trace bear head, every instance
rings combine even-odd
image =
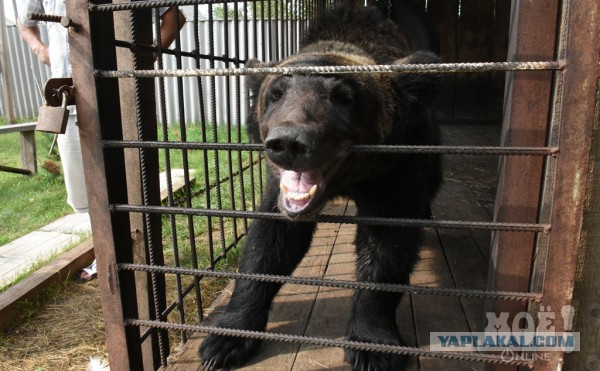
[[[255,140],[264,143],[269,168],[273,175],[279,179],[280,192],[278,200],[278,209],[291,220],[308,220],[321,210],[327,200],[340,194],[339,189],[361,177],[353,169],[358,161],[364,169],[364,161],[360,161],[349,149],[355,144],[386,144],[398,117],[398,93],[403,95],[404,112],[422,105],[421,92],[430,90],[427,83],[430,79],[407,74],[371,73],[312,74],[249,76],[248,83],[252,104],[249,131]],[[334,45],[321,45],[316,48],[306,49],[276,65],[282,67],[372,65],[377,64],[366,55],[354,52],[354,47]],[[267,65],[257,60],[249,60],[246,66],[252,68]],[[409,57],[395,62],[400,63],[416,63]],[[432,54],[424,53],[428,63]]]

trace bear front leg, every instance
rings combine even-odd
[[[367,226],[358,226],[356,238],[357,260],[357,281],[403,284],[408,283],[410,272],[417,259],[417,251],[420,238],[420,230],[407,228]],[[347,333],[347,340],[396,345],[403,345],[396,320],[396,310],[402,294],[363,290],[356,290],[352,311]],[[364,351],[345,350],[345,360],[353,366],[353,370],[402,370],[406,362],[406,356]]]
[[[290,275],[294,269],[308,250],[316,224],[309,222],[298,222],[266,220],[259,219],[254,221],[250,227],[244,249],[239,272],[280,275]],[[235,288],[227,308],[218,323],[220,327],[259,331],[264,330],[268,319],[268,313],[272,301],[282,284],[268,283],[246,280],[236,280]],[[221,336],[210,334],[204,341],[200,349],[200,355],[203,361],[204,368],[210,370],[222,368],[236,367],[246,362],[259,344],[258,340],[229,336]]]

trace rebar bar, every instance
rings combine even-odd
[[[525,302],[540,302],[543,294],[520,292],[492,291],[457,288],[442,288],[422,286],[368,282],[337,280],[322,278],[299,277],[263,274],[235,272],[216,271],[211,269],[197,269],[173,267],[155,266],[140,264],[121,263],[116,266],[120,270],[125,270],[186,275],[201,277],[211,277],[247,280],[274,283],[286,283],[299,285],[328,287],[350,289],[357,289],[386,292],[419,294],[443,296],[489,299],[505,300]]]
[[[443,220],[396,218],[364,217],[321,214],[314,217],[312,221],[326,223],[358,224],[384,226],[390,226],[416,228],[425,228],[423,227],[463,230],[480,230],[503,231],[538,233],[549,233],[552,225],[546,224],[524,223],[490,222]],[[198,208],[190,208],[159,206],[148,206],[125,204],[111,204],[110,208],[112,212],[132,212],[208,216],[218,217],[281,220],[287,220],[283,214],[274,212],[242,211],[238,210],[221,210]]]
[[[390,73],[466,73],[500,71],[525,71],[560,70],[566,67],[566,61],[559,61],[504,62],[460,63],[416,64],[373,65],[325,66],[275,67],[241,68],[216,68],[169,70],[94,70],[94,76],[108,78],[132,78],[136,77],[151,78],[163,76],[178,77],[203,76],[230,76],[253,75],[300,75],[323,74]]]
[[[446,146],[442,145],[430,146],[400,145],[355,145],[350,148],[350,152],[359,153],[415,154],[436,154],[459,155],[500,155],[523,156],[555,156],[559,151],[558,147],[507,147],[485,146]],[[177,149],[212,150],[235,151],[242,150],[251,151],[264,151],[264,145],[253,143],[215,143],[148,141],[124,141],[106,140],[102,142],[104,148],[144,148]]]
[[[309,344],[317,346],[324,346],[363,351],[370,351],[394,354],[430,357],[437,358],[511,365],[530,365],[531,361],[523,359],[504,357],[497,355],[469,352],[452,352],[434,351],[413,347],[372,343],[344,340],[277,333],[243,330],[201,325],[184,325],[165,322],[133,319],[128,319],[124,322],[126,326],[148,327],[195,332],[207,333],[224,336],[235,336],[244,338],[286,342],[290,343]]]
[[[147,1],[131,2],[115,4],[97,4],[89,3],[88,6],[89,11],[94,12],[110,12],[128,10],[133,10],[175,6],[194,5],[204,5],[224,3],[227,0],[155,0],[153,1]]]
[[[28,20],[39,21],[55,23],[60,23],[63,16],[50,14],[42,13],[29,13],[28,12],[27,17]]]

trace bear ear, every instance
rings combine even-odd
[[[437,96],[442,82],[442,75],[438,73],[399,73],[394,78],[394,86],[402,98],[408,100],[412,105],[424,107],[433,101]],[[394,64],[431,64],[440,62],[440,58],[432,52],[426,51],[418,51],[413,54],[401,59],[394,61]]]
[[[260,90],[260,87],[266,76],[267,75],[247,75],[246,78],[246,85],[250,93],[252,98],[257,97]],[[266,63],[261,61],[257,59],[248,59],[245,65],[246,68],[254,68],[271,67],[275,64],[271,63]]]

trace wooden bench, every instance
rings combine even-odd
[[[0,134],[5,134],[19,132],[20,134],[22,168],[17,168],[1,165],[0,166],[0,171],[16,173],[27,175],[31,175],[37,173],[37,162],[35,138],[35,134],[36,122],[31,122],[29,123],[15,124],[0,126]]]

